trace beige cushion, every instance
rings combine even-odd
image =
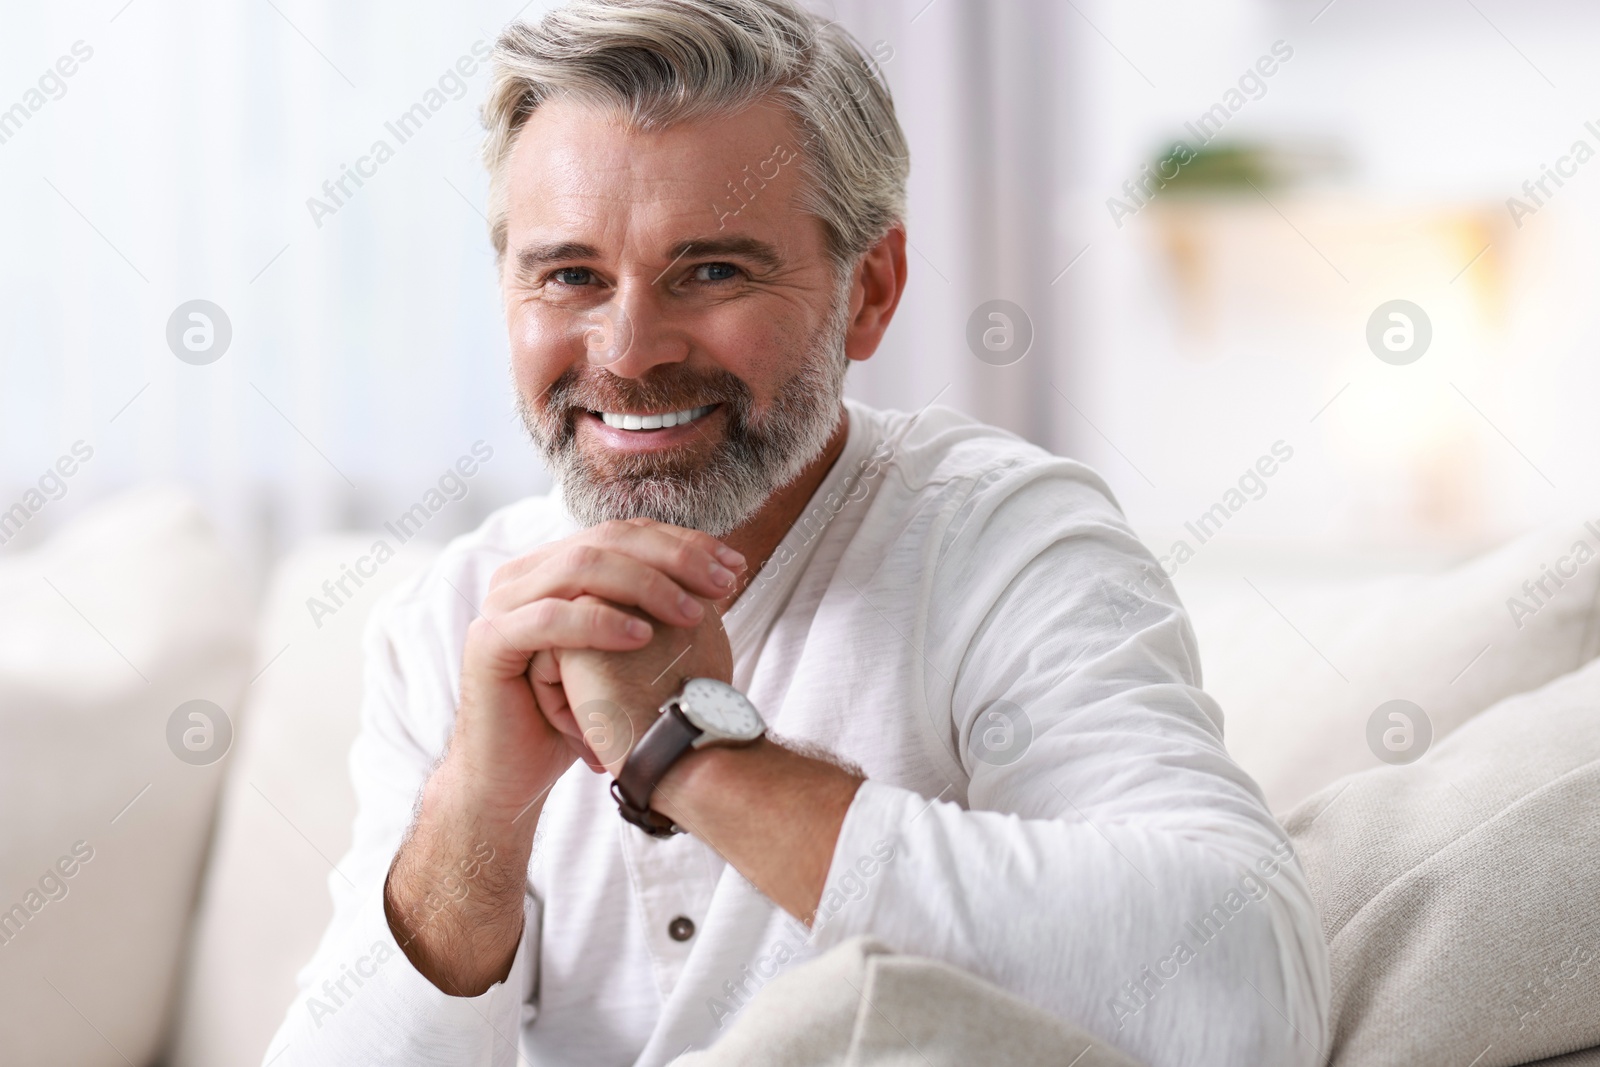
[[[1592,1048],[1541,1061],[1527,1067],[1600,1067],[1600,1048]]]
[[[168,745],[169,720],[180,705],[199,699],[214,702],[237,726],[239,698],[248,680],[253,612],[235,560],[228,558],[194,500],[178,489],[150,487],[93,506],[33,552],[0,555],[0,863],[0,910],[13,916],[0,943],[0,1062],[33,1066],[122,1067],[148,1064],[161,1046],[218,787],[231,755],[202,766],[182,761]],[[78,841],[92,858],[81,864],[70,852]]]
[[[1555,566],[1580,538],[1597,551],[1600,540],[1575,520],[1547,526],[1453,569],[1436,574],[1347,582],[1336,578],[1280,580],[1258,570],[1248,584],[1236,569],[1208,578],[1198,559],[1175,580],[1199,635],[1206,689],[1217,699],[1226,716],[1225,734],[1230,752],[1261,785],[1273,812],[1281,813],[1341,776],[1381,765],[1366,744],[1365,723],[1379,705],[1394,698],[1416,702],[1430,718],[1435,742],[1501,698],[1540,687],[1600,654],[1600,557],[1587,563],[1518,628],[1506,603],[1527,581],[1541,577],[1543,564]]]
[[[1322,914],[1333,976],[1331,1064],[1376,1067],[1430,1063],[1504,1067],[1600,1045],[1600,659],[1538,690],[1506,700],[1460,728],[1416,763],[1355,774],[1306,801],[1285,819]]]
[[[362,682],[362,634],[374,600],[432,559],[437,545],[410,541],[332,615],[314,622],[306,601],[371,549],[375,535],[324,537],[291,554],[275,571],[262,615],[258,678],[251,687],[247,715],[224,794],[198,916],[171,1061],[173,1067],[256,1067],[295,994],[295,972],[309,960],[333,912],[327,884],[332,862],[346,852],[356,807],[347,769],[348,752],[357,729]]]
[[[793,969],[763,987],[710,1049],[683,1054],[671,1062],[677,1067],[875,1067],[1037,1067],[1043,1063],[1084,1067],[1137,1067],[1135,1061],[1038,1008],[970,974],[931,959],[893,954],[882,942],[856,937]]]

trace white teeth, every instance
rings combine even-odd
[[[704,416],[712,410],[713,404],[680,411],[646,415],[599,412],[604,424],[616,428],[630,430],[651,430],[670,427],[691,422]]]

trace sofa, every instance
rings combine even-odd
[[[257,1067],[331,912],[326,884],[347,844],[354,803],[345,766],[361,693],[360,635],[375,601],[429,561],[439,546],[414,540],[361,582],[346,581],[333,611],[308,609],[380,535],[354,532],[310,540],[277,563],[258,599],[193,498],[176,486],[145,486],[92,506],[35,549],[0,554],[0,910],[0,1026],[0,1061],[33,1067]],[[1588,534],[1579,517],[1546,526],[1446,571],[1381,576],[1300,566],[1255,574],[1192,563],[1174,578],[1199,634],[1207,686],[1225,710],[1227,742],[1291,834],[1321,908],[1333,972],[1329,1064],[1600,1064],[1600,628],[1600,564],[1572,565],[1527,593]],[[926,1020],[917,1062],[961,1062],[949,1013]],[[884,946],[853,946],[845,965],[906,975],[933,961],[893,960]],[[786,988],[802,987],[820,959],[785,976]]]

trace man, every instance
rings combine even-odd
[[[503,508],[385,603],[368,632],[367,698],[350,765],[360,805],[351,848],[330,881],[337,912],[269,1055],[279,1064],[665,1064],[688,1047],[708,1047],[767,981],[797,962],[858,934],[972,971],[1149,1063],[1312,1064],[1323,1039],[1327,965],[1306,883],[1254,785],[1225,755],[1219,709],[1201,690],[1194,636],[1170,586],[1093,472],[942,408],[891,414],[841,399],[846,366],[875,352],[905,286],[905,144],[886,89],[850,38],[785,0],[583,0],[500,37],[487,116],[492,217],[518,397],[527,429],[557,476],[558,493]]]

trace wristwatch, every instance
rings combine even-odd
[[[691,678],[659,708],[661,713],[629,754],[610,789],[624,819],[655,837],[667,837],[684,832],[669,819],[649,809],[649,801],[656,787],[671,767],[689,750],[715,746],[741,747],[753,743],[764,735],[767,728],[756,708],[745,695],[723,682],[708,678]]]

